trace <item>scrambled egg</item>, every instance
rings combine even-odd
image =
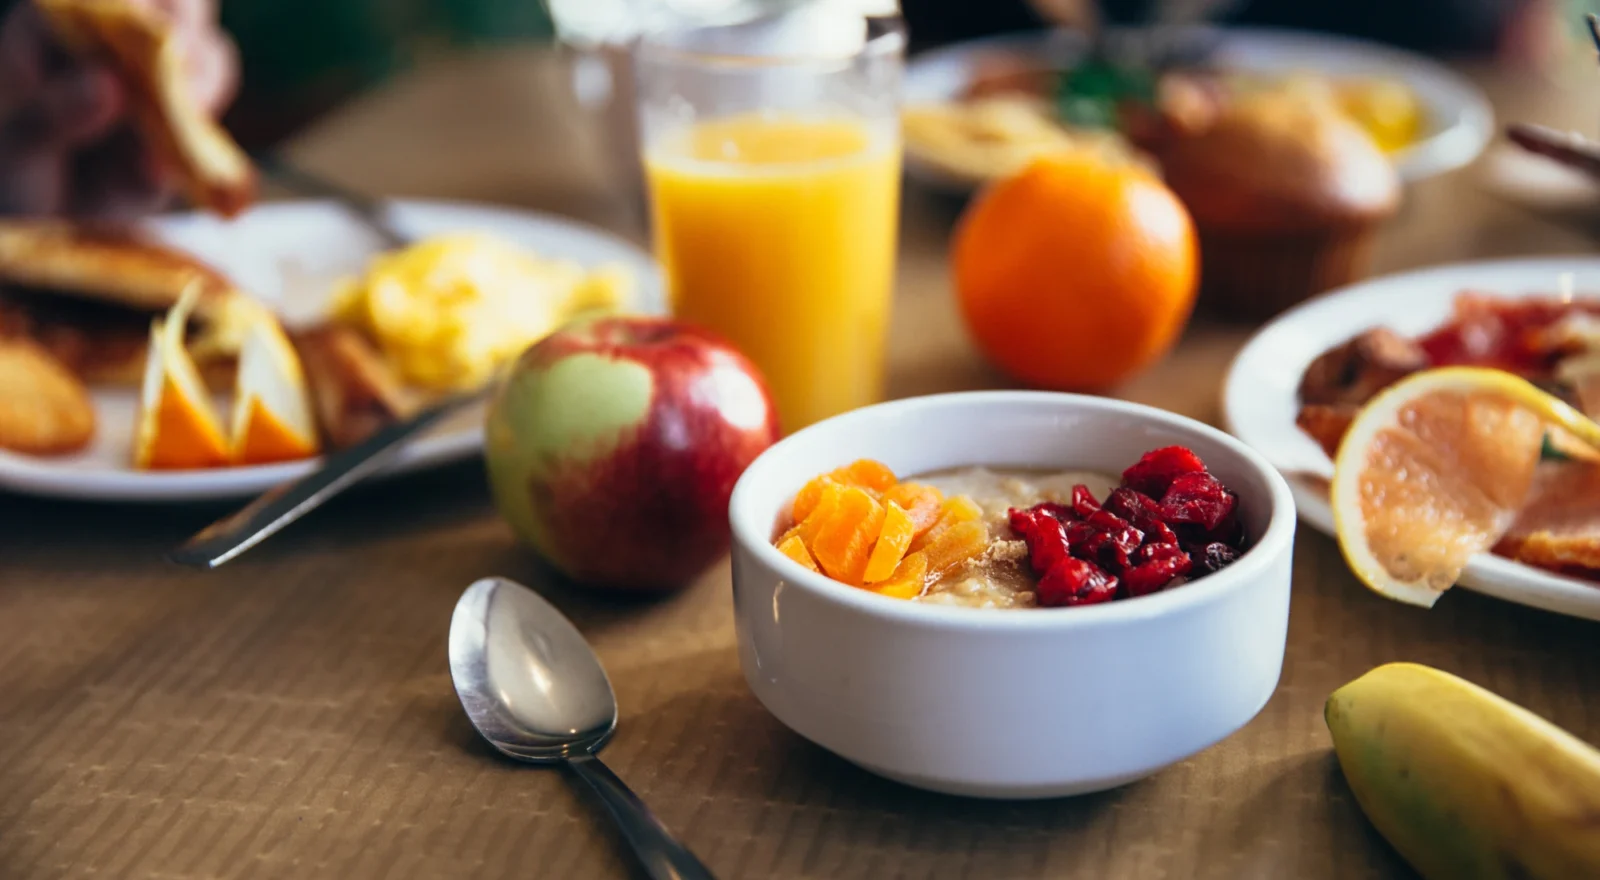
[[[618,309],[627,301],[633,279],[621,267],[605,267],[590,271],[570,261],[541,258],[486,234],[460,233],[437,236],[374,258],[364,276],[343,282],[335,292],[331,318],[354,325],[368,333],[407,383],[435,391],[465,390],[483,385],[502,366],[581,311]]]

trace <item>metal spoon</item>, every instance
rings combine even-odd
[[[595,755],[615,730],[619,710],[605,670],[581,634],[560,612],[532,590],[505,578],[486,578],[471,585],[457,602],[451,621],[448,653],[454,685],[468,717],[480,734],[502,753],[514,759],[537,764],[564,764],[595,791],[652,880],[714,880],[711,873]]]

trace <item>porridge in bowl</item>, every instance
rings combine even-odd
[[[863,460],[812,479],[799,491],[774,543],[788,558],[836,580],[892,597],[934,604],[1000,608],[1076,606],[1137,597],[1179,586],[1232,563],[1245,548],[1236,495],[1212,476],[1197,456],[1183,447],[1169,447],[1149,452],[1118,477],[1090,472],[964,467],[900,479],[881,463]]]

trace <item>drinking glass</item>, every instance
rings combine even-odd
[[[755,362],[768,382],[786,432],[881,399],[895,263],[901,157],[898,108],[906,36],[897,15],[867,15],[839,4],[817,4],[737,24],[645,36],[635,51],[635,82],[655,253],[665,269],[674,314],[724,335]]]

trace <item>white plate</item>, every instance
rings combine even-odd
[[[1400,176],[1407,181],[1417,181],[1464,166],[1478,157],[1494,133],[1493,113],[1483,93],[1470,82],[1442,65],[1416,54],[1368,42],[1311,33],[1275,29],[1229,28],[1203,31],[1217,46],[1215,62],[1226,69],[1265,73],[1311,71],[1336,76],[1376,76],[1404,82],[1418,97],[1428,113],[1427,127],[1420,140],[1393,157]],[[1035,59],[1042,64],[1065,69],[1082,56],[1086,45],[1082,34],[1070,31],[1042,31],[998,36],[955,44],[918,55],[909,62],[903,87],[906,103],[947,101],[963,93],[981,59],[998,55]],[[920,162],[908,149],[907,168],[911,176],[942,189],[970,190],[972,185]]]
[[[370,257],[381,249],[377,240],[344,210],[328,202],[301,201],[266,204],[229,223],[198,213],[155,219],[147,226],[163,240],[193,253],[230,276],[238,285],[272,306],[291,324],[313,319],[323,311],[334,280],[362,270]],[[95,440],[87,450],[74,456],[41,458],[0,451],[0,488],[46,496],[125,501],[182,501],[251,495],[305,474],[317,466],[315,461],[178,472],[140,472],[129,467],[136,395],[132,389],[99,389],[94,392],[98,421]],[[656,263],[637,247],[603,231],[566,219],[529,212],[461,203],[396,200],[391,216],[399,229],[414,237],[471,229],[491,233],[543,256],[567,258],[586,266],[617,263],[632,272],[636,280],[632,311],[652,313],[664,312],[663,284]],[[408,445],[384,474],[404,473],[469,457],[482,449],[482,407],[470,409]]]
[[[1317,530],[1333,535],[1333,515],[1324,488],[1315,481],[1332,477],[1332,464],[1317,444],[1296,427],[1297,387],[1307,364],[1322,352],[1373,326],[1385,326],[1412,336],[1436,328],[1448,320],[1455,296],[1465,288],[1507,297],[1555,296],[1562,273],[1572,273],[1577,295],[1600,298],[1600,257],[1575,256],[1456,264],[1375,279],[1317,297],[1276,318],[1250,340],[1232,364],[1223,391],[1224,420],[1229,431],[1260,452],[1285,475],[1295,495],[1300,517]],[[1473,557],[1458,585],[1515,603],[1600,621],[1600,585],[1564,577],[1489,554]]]

